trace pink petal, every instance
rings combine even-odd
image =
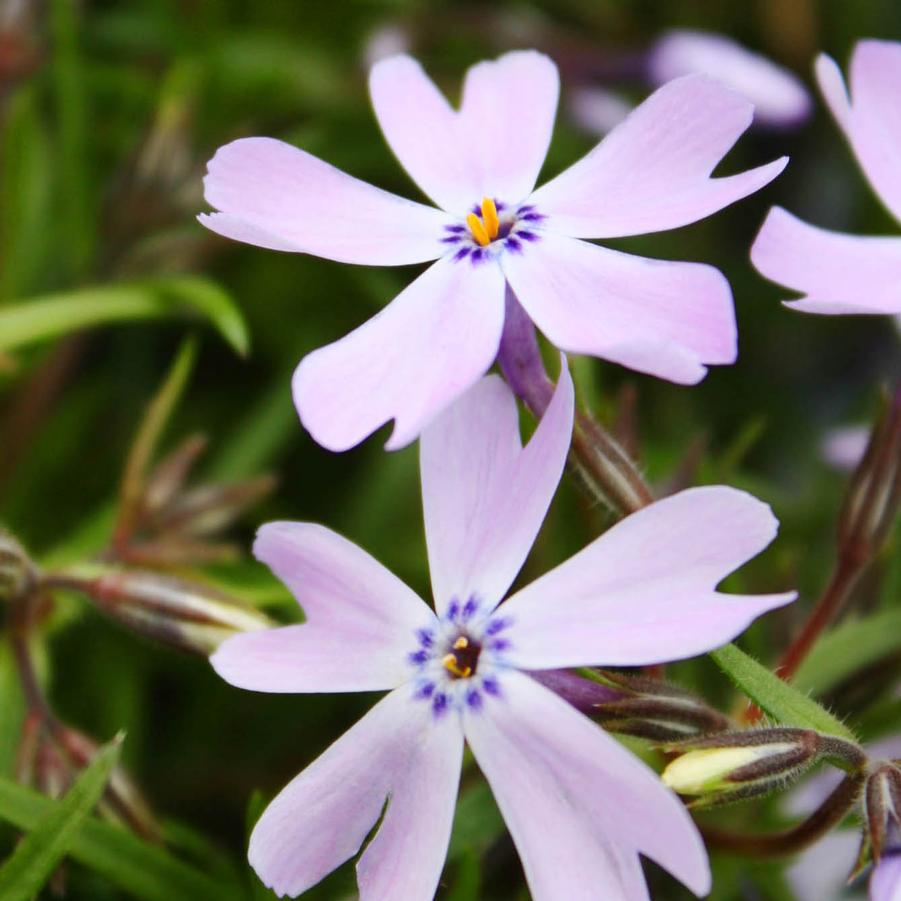
[[[735,175],[713,178],[709,175],[751,122],[754,107],[743,97],[707,76],[689,75],[662,86],[585,157],[535,192],[530,201],[549,217],[547,226],[571,236],[589,238],[617,237],[665,230],[694,222],[760,189],[783,171],[787,158]]]
[[[303,424],[319,444],[335,452],[351,448],[392,418],[396,427],[385,447],[393,450],[410,443],[440,410],[470,387],[492,365],[500,342],[504,308],[504,279],[499,267],[490,261],[475,265],[466,260],[441,259],[427,270],[376,316],[341,340],[309,354],[298,366],[293,379],[294,400]]]
[[[884,314],[901,312],[901,238],[858,236],[830,231],[807,224],[780,207],[773,207],[768,215],[751,249],[751,261],[762,275],[805,295],[801,300],[787,301],[785,305],[803,312],[827,314]]]
[[[532,897],[539,901],[593,901],[598,898],[647,898],[637,854],[646,854],[700,895],[710,889],[710,875],[703,843],[685,808],[649,768],[559,697],[521,673],[512,670],[503,674],[500,697],[487,702],[483,709],[465,714],[464,732],[475,757],[488,780],[522,860]]]
[[[308,620],[306,624],[237,635],[223,643],[212,658],[212,665],[223,678],[238,687],[267,692],[335,692],[381,690],[399,685],[412,675],[406,656],[416,648],[416,630],[435,622],[433,613],[407,586],[357,546],[324,527],[307,523],[275,522],[261,527],[253,551],[286,585],[302,604]]]
[[[493,61],[482,62],[468,69],[464,85],[460,118],[479,176],[479,194],[469,202],[478,201],[484,194],[514,206],[525,199],[533,189],[551,141],[559,93],[559,78],[556,66],[548,57],[533,50],[510,52]]]
[[[203,225],[225,236],[272,249],[307,253],[342,262],[375,265],[399,265],[433,260],[445,252],[443,226],[450,221],[445,213],[383,191],[348,175],[313,156],[282,141],[266,138],[239,139],[220,148],[209,162],[204,184],[206,201],[220,213],[199,216]]]
[[[901,901],[901,853],[896,852],[892,854],[886,854],[874,868],[869,885],[869,898],[873,901]]]
[[[249,860],[263,882],[278,894],[296,896],[311,887],[358,852],[388,800],[388,808],[378,833],[357,864],[362,901],[430,901],[437,887],[449,840],[462,758],[462,734],[456,716],[435,720],[428,704],[412,700],[406,689],[398,689],[385,698],[280,792],[259,820],[250,839]]]
[[[862,459],[870,437],[870,429],[864,426],[847,426],[830,430],[824,438],[821,445],[821,453],[825,461],[832,466],[840,470],[849,471],[853,470]]]
[[[851,111],[850,102],[841,69],[833,59],[825,54],[820,54],[816,59],[814,68],[816,78],[822,94],[833,116],[841,128],[846,132],[849,126]]]
[[[742,491],[720,486],[689,489],[654,503],[619,522],[582,551],[512,597],[502,608],[513,621],[508,633],[511,646],[506,656],[514,667],[537,669],[595,664],[633,666],[685,658],[716,648],[739,634],[760,614],[794,600],[795,594],[743,596],[719,594],[713,589],[722,579],[765,548],[775,536],[778,524],[768,506]]]
[[[695,384],[706,375],[705,364],[733,363],[736,356],[736,329],[730,287],[719,271],[705,264],[652,260],[542,231],[540,240],[521,254],[504,253],[501,263],[512,289],[539,329],[557,346],[566,351],[590,354],[678,383]]]
[[[397,56],[377,63],[370,76],[370,89],[375,111],[388,144],[415,182],[443,209],[463,216],[486,195],[511,205],[525,198],[534,186],[550,142],[560,85],[555,64],[536,51],[517,51],[472,67],[467,74],[460,112],[455,112],[418,63],[408,56]]]
[[[379,61],[370,72],[370,92],[376,116],[387,142],[403,167],[424,193],[444,209],[463,216],[480,199],[477,172],[471,156],[475,149],[469,145],[457,114],[417,61],[406,55],[400,55]]]
[[[876,192],[897,219],[901,220],[901,101],[897,88],[901,80],[901,43],[889,41],[863,40],[857,43],[850,63],[851,99],[847,97],[838,67],[829,57],[822,56],[817,60],[816,71],[821,90],[838,123],[845,133],[863,170]]]
[[[660,85],[678,77],[693,73],[700,73],[714,77],[753,103],[755,122],[775,126],[788,126],[798,124],[810,114],[811,100],[806,88],[794,74],[761,55],[750,51],[734,40],[718,34],[691,30],[675,30],[666,34],[657,41],[651,51],[649,61],[651,81]]]
[[[488,376],[480,381],[431,424],[422,435],[420,449],[424,513],[433,593],[439,615],[454,596],[464,602],[473,594],[493,607],[504,596],[531,548],[560,479],[572,436],[574,398],[572,382],[564,359],[556,392],[539,426],[524,450],[521,446],[517,405],[511,391],[498,376]]]

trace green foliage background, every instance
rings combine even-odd
[[[29,64],[0,86],[0,339],[17,365],[0,373],[0,519],[41,560],[73,560],[101,546],[125,455],[145,408],[187,332],[201,334],[201,353],[189,387],[166,433],[165,449],[198,429],[211,438],[203,476],[229,480],[273,470],[282,480],[274,496],[247,515],[237,537],[248,547],[256,524],[276,517],[322,521],[360,544],[428,597],[415,447],[389,456],[381,449],[388,430],[343,456],[322,451],[301,430],[290,399],[289,375],[301,356],[363,322],[413,277],[414,268],[379,270],[266,251],[221,240],[198,226],[203,166],[218,145],[241,135],[266,134],[291,141],[361,178],[411,197],[419,196],[384,144],[368,103],[363,56],[368,37],[384,25],[406,28],[413,52],[454,97],[467,64],[527,42],[547,50],[564,66],[564,103],[543,178],[558,171],[593,145],[564,115],[567,88],[590,80],[566,55],[574,40],[603,60],[646,44],[668,26],[721,30],[797,70],[808,83],[814,53],[823,49],[844,63],[858,37],[901,38],[901,7],[887,0],[730,4],[572,0],[537,2],[240,2],[236,0],[131,0],[127,3],[50,1],[29,38]],[[574,362],[581,397],[608,423],[624,382],[637,386],[643,467],[652,479],[665,481],[698,435],[709,443],[698,479],[745,486],[772,504],[783,524],[779,542],[732,581],[735,590],[766,591],[797,585],[802,601],[754,626],[744,645],[771,662],[826,579],[831,564],[834,522],[844,478],[822,463],[819,444],[828,428],[873,417],[880,383],[899,376],[899,339],[887,317],[805,317],[780,307],[783,292],[756,275],[747,250],[768,206],[779,202],[809,221],[850,231],[888,234],[898,228],[871,194],[833,123],[818,102],[813,120],[798,132],[749,131],[722,168],[730,172],[789,153],[793,161],[777,183],[709,220],[669,233],[615,243],[652,256],[708,261],[724,270],[733,285],[740,332],[740,360],[690,389],[654,381],[593,360]],[[64,599],[42,652],[50,695],[61,718],[103,741],[125,729],[124,759],[162,817],[172,821],[173,848],[234,883],[238,897],[264,898],[242,860],[249,806],[256,790],[270,796],[350,725],[373,700],[368,697],[272,697],[241,692],[219,681],[203,658],[189,657],[132,636],[74,597]],[[501,834],[487,794],[469,777],[442,898],[526,898],[515,857]],[[24,301],[59,296],[55,315],[74,299],[107,306],[107,285],[128,285],[145,299],[112,322],[74,334],[71,322],[45,323],[48,339],[15,346],[2,325]],[[558,563],[605,527],[604,514],[564,484],[522,580]],[[720,859],[714,898],[787,897],[776,867]],[[237,592],[257,598],[279,618],[296,618],[295,608],[263,568],[248,560],[215,573]],[[889,552],[857,592],[855,610],[895,615],[901,587],[899,554]],[[21,723],[21,704],[6,650],[0,652],[0,774],[10,774]],[[830,683],[826,699],[869,737],[901,725],[898,703],[861,707],[858,696]],[[733,702],[728,684],[708,660],[675,666],[670,673],[725,706]],[[74,861],[68,871],[69,897],[100,900],[125,896],[94,868]],[[309,894],[335,899],[353,893],[351,866]],[[760,807],[728,810],[726,819],[764,824],[775,814]],[[183,273],[199,277],[175,298],[159,282]],[[655,873],[655,897],[683,897],[676,885]],[[251,349],[240,357],[241,325],[228,311],[231,302],[243,313]],[[0,830],[0,852],[13,848],[13,829]],[[0,818],[11,819],[12,801],[0,792]],[[901,646],[879,651],[896,664]]]

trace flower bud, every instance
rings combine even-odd
[[[597,720],[609,731],[636,736],[658,742],[671,742],[702,735],[725,731],[729,726],[729,720],[701,699],[677,686],[660,679],[598,670],[594,676],[603,683],[597,687],[606,689],[606,697],[599,697],[586,712]]]
[[[631,735],[659,742],[677,741],[686,737],[720,731],[729,727],[727,718],[690,693],[663,680],[598,670],[585,670],[587,677],[568,670],[548,670],[531,673],[535,679],[562,697],[579,710],[600,722],[607,731]]]
[[[885,852],[901,852],[901,768],[896,762],[879,762],[868,776],[864,792],[864,807],[869,854],[874,861],[879,861]]]
[[[56,576],[49,580],[50,584],[80,591],[88,596],[104,612],[138,633],[191,652],[211,654],[223,640],[238,632],[260,630],[274,625],[267,616],[254,608],[242,604],[225,593],[203,584],[195,583],[149,571],[122,569],[103,569],[100,574],[89,577],[79,574]]]
[[[720,734],[679,743],[666,748],[681,753],[662,773],[663,781],[680,794],[699,796],[692,806],[710,806],[764,794],[795,778],[815,762],[823,751],[819,734],[811,730],[784,728],[774,728]]]

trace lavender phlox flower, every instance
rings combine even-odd
[[[750,50],[731,38],[712,32],[677,29],[662,34],[647,51],[642,73],[645,81],[655,88],[681,76],[696,73],[711,76],[739,93],[754,105],[754,124],[772,128],[787,128],[800,125],[810,116],[811,102],[807,89],[796,75],[764,56]],[[625,118],[632,107],[623,96],[606,88],[588,87],[576,90],[570,101],[571,110],[581,126],[595,133],[605,133]]]
[[[730,287],[719,270],[704,264],[646,259],[583,241],[674,229],[703,218],[768,184],[784,168],[786,158],[738,174],[713,178],[711,173],[752,120],[752,104],[717,81],[693,74],[666,84],[579,162],[534,190],[552,135],[559,90],[557,67],[535,51],[516,51],[472,67],[466,75],[460,109],[455,111],[416,61],[404,54],[380,61],[371,70],[370,93],[384,137],[407,172],[438,209],[379,190],[286,143],[268,138],[243,138],[219,149],[209,164],[204,196],[217,212],[199,217],[205,226],[227,237],[276,250],[307,253],[346,263],[387,266],[436,261],[375,317],[340,340],[306,356],[293,380],[294,399],[304,426],[322,446],[344,451],[393,419],[389,450],[409,444],[436,414],[478,380],[494,362],[502,335],[507,284],[546,338],[563,350],[594,355],[678,383],[693,384],[703,379],[708,366],[735,362],[736,330]]]
[[[752,262],[764,276],[804,295],[800,300],[786,301],[786,305],[803,312],[826,314],[901,314],[901,236],[858,236],[819,228],[805,223],[781,207],[774,207],[769,213],[751,250]],[[821,92],[874,191],[897,221],[901,221],[901,71],[901,42],[862,40],[855,46],[850,63],[850,94],[836,61],[825,55],[818,56],[815,69]]]
[[[838,830],[826,836],[801,855],[788,871],[788,879],[800,901],[838,901],[860,895],[856,887],[846,888],[848,877],[855,869],[861,842],[860,833],[856,830]],[[869,898],[873,901],[899,901],[901,897],[901,834],[889,835],[880,860],[873,868],[869,881]],[[787,796],[786,811],[794,815],[807,816],[814,812],[838,785],[844,774],[833,768],[825,768]],[[901,759],[901,736],[896,735],[870,744],[866,749],[871,761]]]
[[[824,460],[829,464],[839,470],[850,471],[854,470],[863,458],[870,436],[870,429],[865,426],[844,426],[831,429],[824,437],[821,447],[821,452]]]
[[[282,791],[262,815],[250,839],[249,859],[264,882],[280,894],[299,895],[360,850],[374,825],[381,823],[356,865],[361,898],[416,901],[434,896],[448,847],[465,739],[489,783],[523,862],[533,899],[647,898],[639,854],[649,856],[700,895],[709,891],[710,877],[702,840],[683,806],[648,767],[563,699],[529,676],[529,671],[603,663],[633,666],[699,654],[732,638],[759,614],[793,600],[794,594],[735,596],[716,593],[715,585],[772,541],[778,527],[768,507],[743,492],[719,486],[687,490],[632,514],[559,567],[504,599],[538,532],[563,470],[573,426],[573,388],[565,363],[553,397],[531,441],[521,447],[516,402],[500,377],[486,376],[424,430],[420,450],[424,511],[434,611],[399,580],[349,541],[318,525],[283,522],[262,527],[254,551],[285,582],[305,608],[307,622],[229,639],[211,659],[220,676],[239,687],[268,692],[390,691],[384,698]]]

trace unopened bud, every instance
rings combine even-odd
[[[901,851],[901,769],[896,762],[880,762],[867,778],[864,794],[864,805],[869,851],[874,861],[878,861],[886,851]]]
[[[591,671],[591,680],[566,671],[542,671],[538,679],[558,693],[583,712],[596,719],[609,731],[636,736],[658,742],[671,742],[694,736],[723,731],[729,727],[729,720],[701,699],[679,687],[659,679],[595,670]]]
[[[173,499],[168,508],[159,518],[156,526],[162,534],[172,531],[187,535],[198,536],[214,535],[225,530],[247,509],[270,494],[277,484],[275,476],[265,474],[232,484],[215,484],[196,487]]]
[[[101,610],[138,633],[191,652],[211,654],[223,640],[238,632],[253,631],[271,627],[273,623],[266,615],[209,586],[143,570],[110,569],[97,576],[68,575],[50,578],[49,584],[74,589],[86,594]]]
[[[680,794],[698,796],[692,806],[710,806],[765,794],[798,776],[816,761],[823,752],[820,736],[812,730],[784,728],[774,728],[726,733],[679,743],[666,749],[681,752],[662,772],[663,781]]]

